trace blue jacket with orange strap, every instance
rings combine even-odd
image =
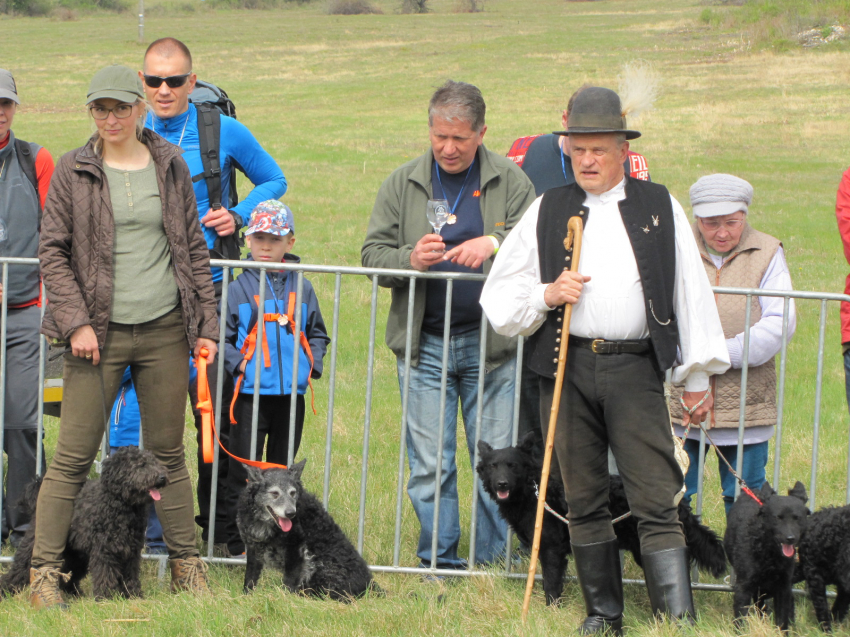
[[[256,333],[260,271],[246,268],[229,287],[226,317],[225,366],[236,379],[239,375],[238,368],[243,360],[249,358],[239,392],[254,394],[255,363],[253,356],[260,355],[260,395],[292,395],[293,348],[297,340],[293,337],[294,321],[294,308],[290,309],[290,297],[293,307],[297,285],[297,272],[267,271],[264,312],[265,316],[263,344],[251,347],[251,335]],[[322,363],[329,340],[313,285],[304,277],[301,304],[301,329],[309,346],[309,356],[303,346],[299,346],[297,394],[305,394],[309,377],[320,378],[322,371]],[[298,263],[301,259],[291,254],[285,254],[285,262]],[[293,314],[291,323],[288,315]]]

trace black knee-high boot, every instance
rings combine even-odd
[[[686,546],[681,548],[669,549],[643,555],[643,562],[650,601],[654,613],[693,623],[695,615],[690,579],[688,554]]]
[[[579,629],[580,634],[585,635],[609,633],[617,636],[622,635],[622,619],[624,604],[621,566],[617,540],[582,545],[572,544],[573,557],[579,582],[585,602],[587,615]]]

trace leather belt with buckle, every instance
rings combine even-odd
[[[638,354],[644,354],[650,352],[652,348],[650,339],[642,340],[611,340],[586,338],[574,336],[570,336],[569,341],[570,345],[589,350],[596,354],[602,355],[627,353]]]

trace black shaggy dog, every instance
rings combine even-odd
[[[822,628],[826,632],[831,632],[831,621],[842,622],[850,606],[850,505],[841,507],[828,507],[815,512],[809,519],[804,533],[798,547],[801,567],[816,614]],[[826,585],[836,584],[837,595],[830,614],[826,593]]]
[[[511,527],[522,542],[528,546],[532,544],[538,497],[535,488],[540,479],[542,462],[534,454],[534,435],[529,433],[517,447],[494,449],[485,442],[479,441],[479,463],[476,468],[485,490],[497,504],[501,515]],[[543,572],[543,585],[548,605],[555,603],[561,597],[568,556],[571,552],[569,526],[548,512],[544,512],[539,557]],[[680,503],[678,511],[692,560],[717,578],[726,571],[726,558],[722,543],[713,531],[700,523],[687,504]],[[631,552],[637,565],[643,566],[636,518],[630,516],[613,525],[620,548]],[[629,512],[629,507],[620,476],[610,476],[609,506],[614,519]],[[553,510],[565,517],[568,510],[562,484],[556,480],[549,480],[546,501]]]
[[[764,613],[767,598],[774,598],[774,622],[785,632],[794,620],[794,602],[792,590],[795,574],[795,551],[806,528],[809,512],[806,506],[807,497],[804,485],[799,480],[786,496],[779,496],[767,482],[756,494],[761,503],[743,492],[730,509],[724,541],[727,554],[735,571],[734,596],[733,606],[736,624],[740,626],[752,603]]]
[[[80,596],[80,581],[90,572],[95,598],[102,599],[116,596],[142,597],[139,574],[148,516],[149,505],[160,497],[159,490],[168,483],[167,470],[151,452],[132,447],[123,447],[104,461],[100,478],[86,482],[76,499],[61,571],[71,574],[69,580],[61,584],[62,590],[73,596]],[[0,594],[5,595],[16,593],[29,585],[31,560],[35,533],[35,511],[40,481],[32,484],[26,491],[21,505],[32,513],[32,523],[15,555],[12,567],[0,577]]]
[[[246,594],[254,589],[265,565],[284,571],[283,583],[291,592],[300,592],[316,596],[326,596],[339,601],[349,601],[373,588],[372,576],[367,564],[315,496],[304,490],[300,479],[306,459],[286,469],[273,468],[261,470],[248,466],[248,484],[238,500],[237,524],[246,548],[247,564],[243,590]]]

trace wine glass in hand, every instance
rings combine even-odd
[[[448,203],[446,199],[429,199],[427,206],[427,218],[434,231],[434,233],[440,235],[442,227],[446,224],[450,213]]]

